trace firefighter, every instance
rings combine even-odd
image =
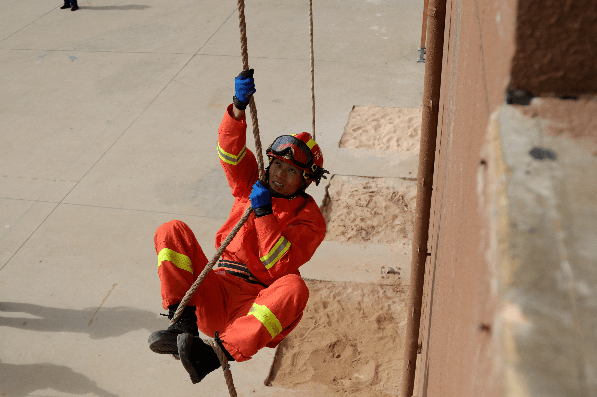
[[[307,132],[277,137],[265,152],[269,161],[265,182],[258,181],[258,167],[254,154],[246,148],[246,125],[245,109],[255,90],[253,70],[241,72],[235,79],[235,96],[226,111],[218,132],[217,151],[234,199],[229,218],[217,233],[215,243],[218,248],[250,204],[254,211],[222,255],[217,268],[210,271],[176,323],[163,330],[152,333],[148,340],[151,351],[163,354],[173,354],[178,357],[189,374],[193,383],[198,383],[210,372],[220,367],[220,363],[213,349],[198,337],[198,330],[215,339],[229,360],[240,362],[248,360],[263,347],[276,347],[296,326],[300,320],[310,292],[299,274],[299,267],[309,260],[324,238],[326,230],[325,221],[315,200],[304,191],[312,183],[318,184],[328,171],[323,168],[323,156],[317,144]],[[168,310],[170,320],[184,295],[204,268],[208,261],[190,228],[183,221],[173,220],[160,226],[155,233],[154,241],[157,255],[163,308]]]

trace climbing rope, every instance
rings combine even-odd
[[[250,98],[249,104],[250,112],[252,120],[253,134],[255,142],[257,160],[258,164],[259,179],[265,182],[265,173],[263,163],[262,149],[259,131],[256,107],[253,94]],[[239,21],[239,25],[241,40],[241,53],[244,72],[249,70],[247,45],[246,26],[244,12],[244,0],[238,0]]]
[[[221,245],[212,259],[205,267],[202,272],[187,292],[180,303],[170,323],[171,326],[179,319],[185,307],[207,275],[211,270],[229,244],[246,221],[254,209],[249,206],[239,221]],[[259,134],[258,122],[255,103],[252,95],[249,102],[253,124],[253,132],[255,143],[260,181],[265,181],[264,167],[261,142]],[[246,26],[244,12],[244,0],[238,0],[239,21],[239,25],[241,37],[241,49],[243,65],[243,70],[249,70],[247,45]]]
[[[314,140],[316,141],[315,130],[315,105],[314,82],[314,53],[313,30],[313,19],[312,4],[312,0],[310,0],[309,6],[310,26],[310,45],[311,53],[310,57],[311,65],[311,86],[312,108],[312,129],[313,133],[312,135]]]
[[[247,220],[254,209],[249,205],[241,218],[223,242],[211,260],[206,265],[201,273],[186,293],[181,301],[170,322],[170,326],[177,322],[186,306],[224,251]],[[253,96],[251,96],[249,104],[256,150],[256,157],[258,165],[259,179],[265,183],[265,171],[260,137],[258,124],[257,111]],[[236,397],[237,395],[230,370],[230,366],[224,353],[216,341],[210,338],[205,340],[215,351],[220,361],[229,391],[231,397]],[[244,11],[244,0],[238,0],[239,23],[241,46],[241,53],[244,71],[249,71],[246,29],[246,25]],[[312,0],[310,0],[310,28],[311,50],[311,67],[312,81],[311,85],[312,97],[313,131],[313,139],[315,139],[315,108],[314,83],[313,29]]]
[[[222,350],[218,343],[214,339],[210,339],[206,342],[211,345],[219,359],[224,372],[224,376],[226,381],[230,396],[233,397],[237,397],[236,390],[233,383],[232,375],[230,369],[230,365],[228,364],[228,360],[225,354]]]
[[[202,272],[189,289],[181,301],[170,323],[171,326],[178,320],[187,304],[220,257],[237,233],[247,220],[254,208],[249,206],[241,218],[226,238],[217,251],[212,260],[208,262]],[[259,179],[265,183],[265,174],[261,143],[259,131],[256,107],[253,96],[250,96],[249,106],[252,119],[253,133],[255,142],[256,154],[258,165]],[[225,355],[218,344],[212,339],[207,339],[206,342],[211,345],[217,355],[224,372],[225,377],[229,392],[231,397],[236,397],[237,395],[233,382],[229,364]],[[249,70],[247,45],[246,26],[244,12],[244,0],[238,0],[239,22],[241,41],[241,52],[244,72]]]
[[[212,259],[212,260],[208,262],[203,270],[182,299],[173,317],[170,322],[171,326],[179,319],[182,312],[201,284],[213,267],[229,244],[246,221],[250,215],[253,209],[249,206],[241,218],[223,242]]]

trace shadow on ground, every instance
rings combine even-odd
[[[120,336],[135,330],[145,329],[151,332],[167,328],[169,321],[166,317],[159,317],[157,312],[151,312],[123,306],[110,308],[87,308],[80,310],[55,308],[32,304],[11,302],[0,302],[0,314],[11,313],[26,313],[39,318],[30,318],[30,316],[16,317],[0,316],[0,326],[4,326],[33,331],[54,332],[69,332],[86,333],[93,339],[99,339]]]
[[[51,389],[62,393],[87,395],[91,394],[103,397],[118,397],[118,396],[98,387],[96,383],[80,373],[77,373],[68,367],[46,363],[18,365],[8,364],[0,362],[0,396],[27,396],[34,392],[41,390]]]
[[[90,6],[80,7],[81,9],[92,10],[144,10],[148,8],[150,8],[150,6],[144,5],[125,5],[121,6]]]

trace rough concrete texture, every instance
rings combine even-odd
[[[527,91],[539,96],[548,95],[589,95],[597,93],[597,77],[595,73],[597,40],[597,6],[593,0],[521,0],[517,2],[516,23],[516,50],[512,60],[511,87]]]
[[[228,395],[221,372],[213,373],[195,387],[177,360],[150,352],[146,341],[150,333],[166,326],[160,300],[152,233],[162,223],[178,218],[190,225],[208,257],[214,254],[214,233],[225,220],[232,202],[215,150],[217,128],[233,94],[233,80],[242,68],[236,1],[183,1],[173,2],[150,0],[132,3],[98,0],[79,0],[79,11],[59,10],[62,1],[5,0],[0,19],[0,223],[0,396],[53,396],[92,395],[101,396]],[[333,1],[314,3],[317,137],[325,157],[325,167],[335,174],[400,178],[416,176],[416,159],[407,164],[394,156],[337,147],[353,105],[418,108],[421,102],[423,65],[416,63],[422,5],[408,1]],[[256,99],[263,145],[282,133],[310,131],[311,121],[308,3],[257,0],[246,4],[249,62],[256,71]],[[369,281],[400,252],[355,244],[348,246],[326,241],[305,269],[305,276],[317,279]],[[272,349],[265,349],[245,364],[231,363],[239,396],[305,395],[301,393],[262,386],[274,356]],[[325,183],[309,191],[320,203],[325,193]],[[340,257],[342,267],[331,270],[328,264]],[[366,253],[381,262],[363,262]]]
[[[574,139],[578,141],[595,155],[597,155],[597,118],[593,115],[597,114],[597,98],[582,98],[575,100],[560,100],[559,98],[547,97],[533,99],[529,106],[521,109],[526,114],[535,117],[540,117],[546,133],[551,136],[562,136]]]
[[[500,261],[501,321],[503,325],[506,350],[507,396],[597,396],[597,347],[595,336],[597,321],[597,270],[597,205],[597,159],[591,149],[575,138],[549,135],[544,118],[525,115],[513,106],[504,106],[494,115],[493,130],[499,137],[505,170],[499,183],[504,186],[500,201],[500,211],[504,217],[498,228],[501,246]]]

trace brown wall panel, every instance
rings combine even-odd
[[[499,378],[493,375],[492,344],[492,321],[496,303],[490,292],[490,280],[482,248],[486,243],[486,224],[477,191],[477,176],[490,113],[504,100],[513,48],[513,22],[514,5],[512,1],[448,0],[447,7],[443,69],[429,242],[431,255],[427,263],[421,332],[422,348],[417,377],[417,396],[496,396],[500,394]]]

